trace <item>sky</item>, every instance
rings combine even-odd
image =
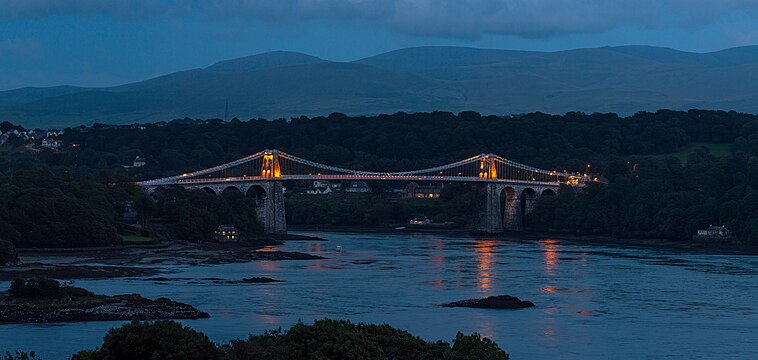
[[[362,0],[27,0],[0,0],[0,90],[31,86],[75,85],[96,87],[123,84],[177,71],[209,66],[217,61],[277,50],[296,51],[335,61],[350,61],[405,47],[437,45],[506,49],[553,51],[577,48],[626,45],[647,45],[668,47],[686,51],[707,52],[733,47],[758,44],[758,0]]]

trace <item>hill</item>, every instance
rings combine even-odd
[[[551,52],[518,51],[451,47],[422,47],[397,50],[349,63],[329,61],[301,53],[278,51],[219,62],[205,68],[182,71],[139,82],[106,88],[88,88],[65,86],[46,88],[27,88],[0,92],[0,119],[35,127],[64,126],[101,122],[117,124],[160,121],[186,117],[199,118],[221,118],[229,101],[229,117],[249,118],[254,117],[276,118],[341,112],[353,115],[442,110],[453,111],[474,110],[485,113],[510,114],[537,111],[560,114],[572,111],[632,113],[642,110],[703,108],[758,112],[758,46],[735,48],[709,53],[694,53],[648,46],[621,46]]]

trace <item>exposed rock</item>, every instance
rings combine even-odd
[[[278,280],[266,277],[252,277],[250,278],[244,278],[240,280],[226,280],[218,278],[205,278],[202,280],[208,280],[218,284],[231,284],[254,283],[266,283],[279,282],[283,282],[282,280]]]
[[[46,277],[58,279],[102,279],[118,277],[127,277],[148,276],[157,274],[158,270],[153,268],[139,267],[117,266],[61,265],[34,264],[30,265],[0,268],[0,281],[7,281],[16,278]]]
[[[36,323],[90,321],[176,319],[191,319],[206,318],[210,315],[198,310],[190,305],[170,300],[166,298],[148,299],[136,294],[110,296],[96,295],[84,289],[60,283],[54,280],[41,278],[27,280],[15,279],[9,290],[0,296],[0,323]]]
[[[437,306],[448,307],[464,307],[477,308],[500,309],[518,309],[536,306],[530,301],[523,301],[516,297],[505,295],[500,296],[491,296],[486,298],[462,300],[444,304],[440,304]]]
[[[283,282],[282,280],[278,280],[266,277],[253,277],[249,278],[243,278],[240,282],[247,283],[262,283],[279,282]]]

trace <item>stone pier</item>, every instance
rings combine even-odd
[[[558,185],[552,186],[538,185],[540,186],[522,185],[516,185],[497,183],[487,183],[484,192],[484,207],[480,216],[479,221],[475,229],[480,232],[491,234],[501,233],[506,230],[522,230],[526,218],[533,210],[539,196],[543,194],[551,192],[556,195],[558,190]]]

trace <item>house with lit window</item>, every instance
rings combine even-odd
[[[406,198],[439,198],[443,189],[443,185],[420,185],[414,182],[412,182],[406,185],[404,196]]]
[[[221,225],[217,227],[214,233],[214,237],[215,241],[220,242],[234,242],[239,241],[239,236],[238,231],[235,226],[229,225]]]
[[[42,139],[41,146],[52,150],[57,150],[61,147],[63,146],[63,142],[60,140],[58,140],[48,137]]]

